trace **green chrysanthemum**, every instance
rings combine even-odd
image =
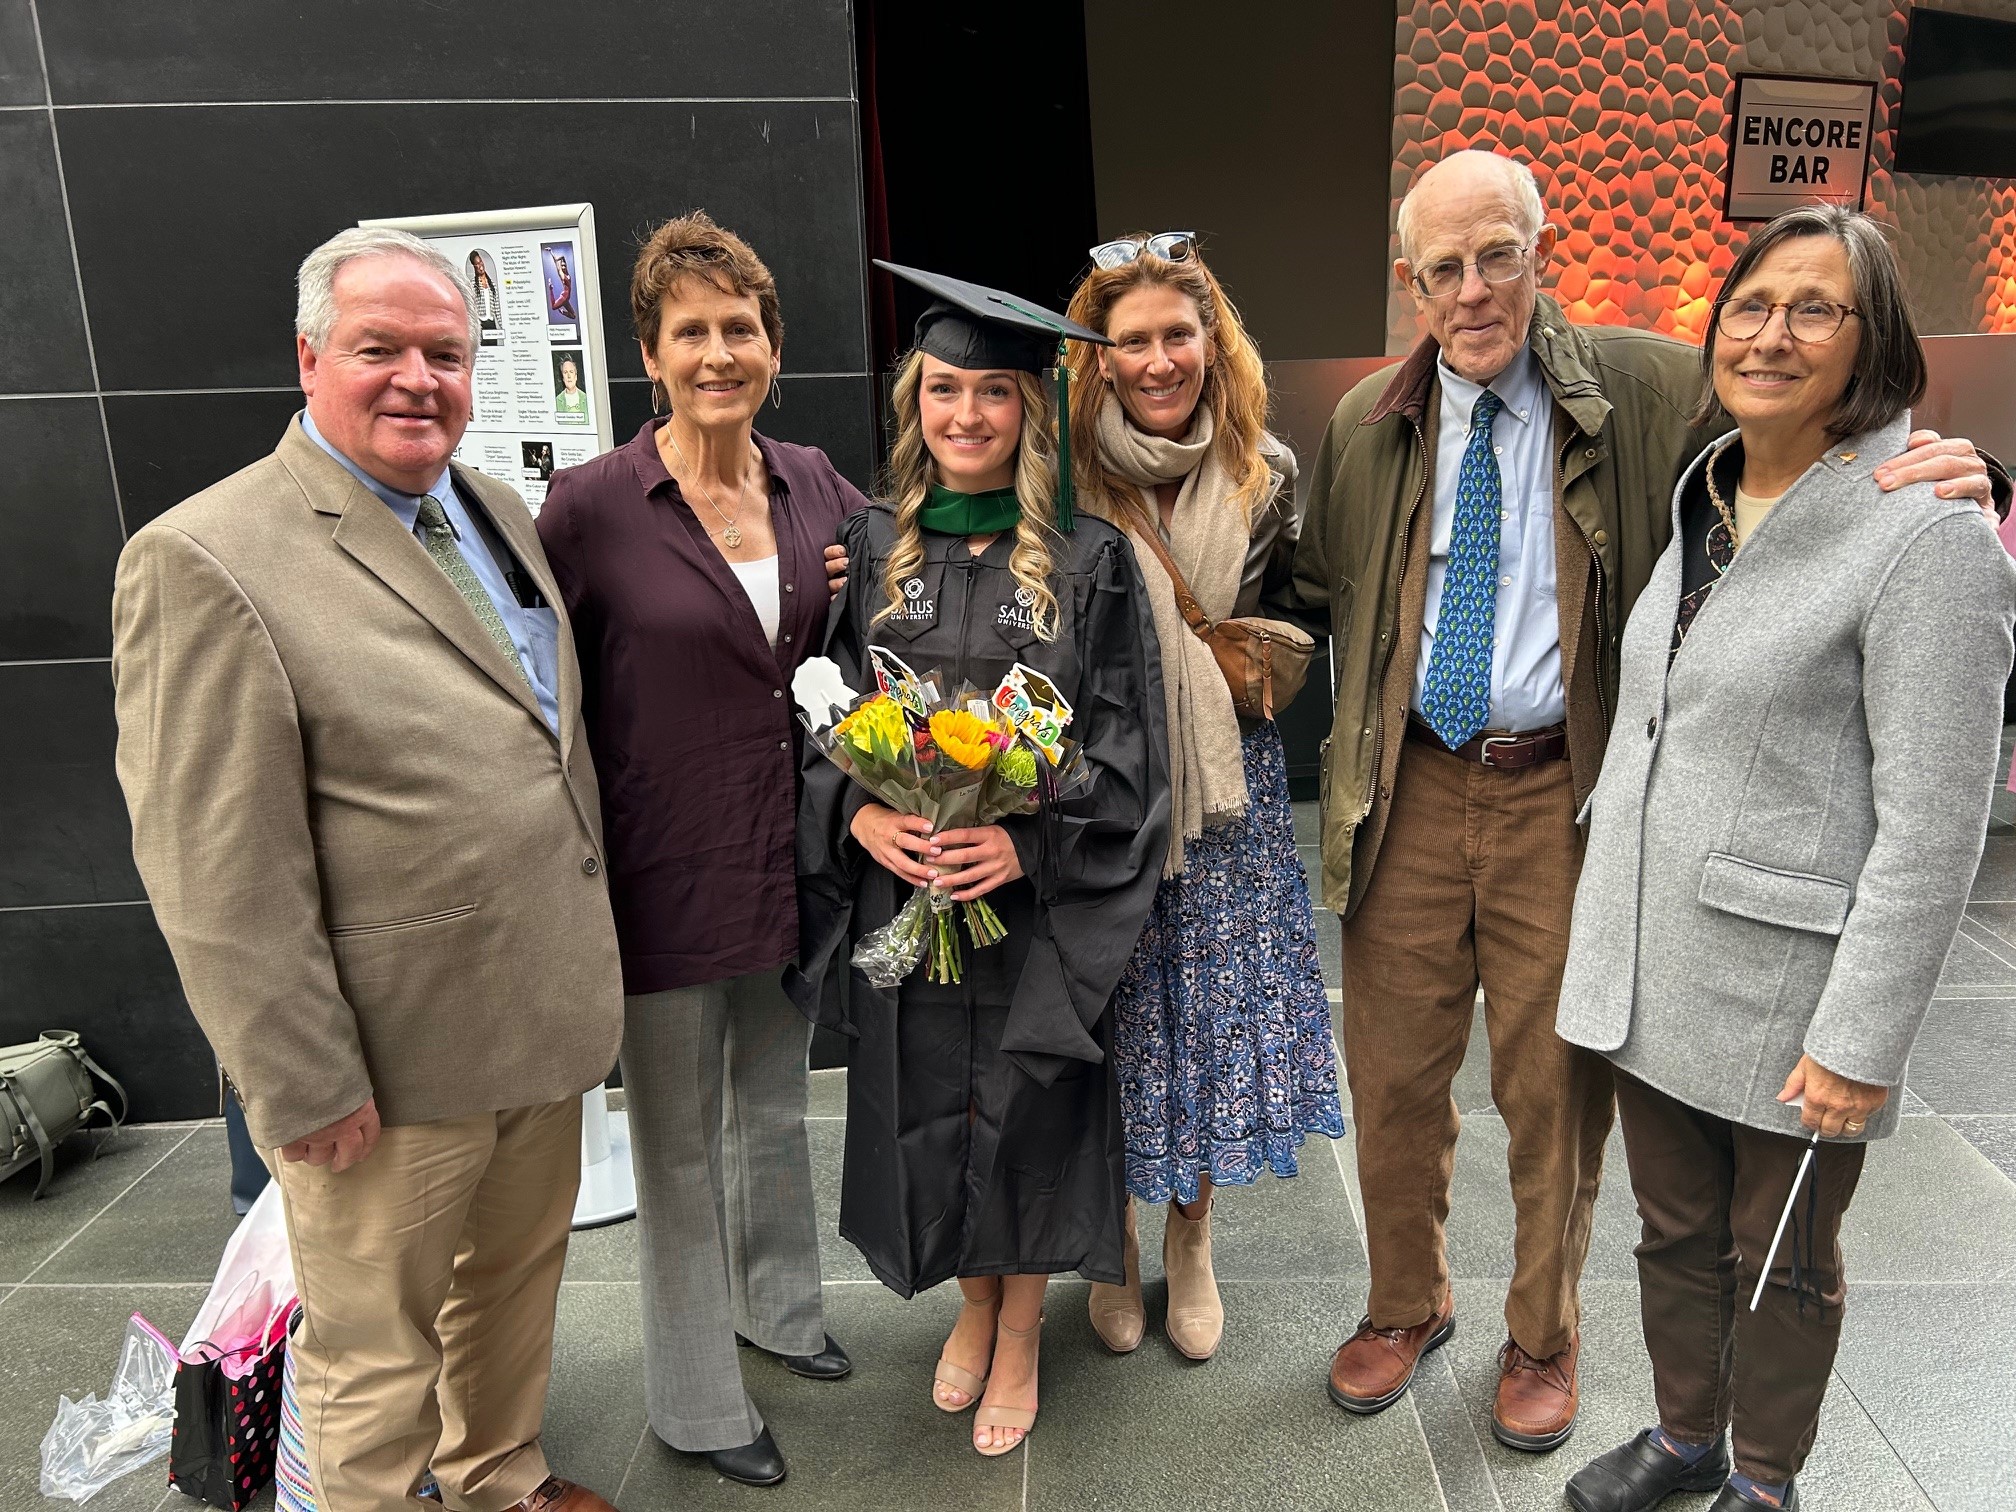
[[[1003,781],[1016,787],[1031,788],[1035,785],[1037,774],[1036,760],[1033,752],[1025,744],[1017,743],[1000,756],[996,764],[996,769]]]

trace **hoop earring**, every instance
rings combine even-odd
[[[773,375],[770,387],[769,398],[773,409],[780,410],[782,406],[781,393],[781,382],[779,376]]]
[[[651,413],[655,416],[667,412],[668,408],[667,399],[662,382],[657,379],[651,379]]]

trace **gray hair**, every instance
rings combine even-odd
[[[1854,367],[1826,430],[1835,441],[1885,427],[1921,400],[1928,384],[1928,372],[1897,256],[1881,224],[1865,213],[1837,205],[1811,204],[1785,211],[1751,235],[1717,292],[1700,358],[1702,389],[1690,422],[1697,426],[1722,423],[1723,415],[1714,387],[1714,353],[1723,305],[1771,251],[1786,242],[1809,237],[1828,237],[1842,244],[1847,256],[1861,338]]]
[[[1524,239],[1529,245],[1538,238],[1546,223],[1546,212],[1543,198],[1532,170],[1524,163],[1484,148],[1463,150],[1498,165],[1507,189],[1515,201]],[[1417,212],[1416,196],[1423,183],[1419,180],[1404,196],[1397,213],[1396,226],[1402,258],[1412,264],[1415,250],[1414,223]],[[1455,161],[1464,155],[1459,153],[1443,159],[1436,167]]]
[[[306,339],[310,348],[319,352],[327,342],[337,316],[334,284],[339,271],[347,264],[358,259],[399,255],[412,257],[445,278],[457,291],[467,314],[470,352],[476,351],[479,335],[473,286],[466,272],[433,245],[408,232],[387,227],[355,227],[339,232],[312,251],[301,264],[297,276],[297,334]]]

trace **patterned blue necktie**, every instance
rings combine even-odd
[[[1473,406],[1469,439],[1461,462],[1451,536],[1422,707],[1423,717],[1447,747],[1455,749],[1475,738],[1489,723],[1503,489],[1493,443],[1493,422],[1504,401],[1487,389]]]

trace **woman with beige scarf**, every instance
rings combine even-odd
[[[1313,931],[1312,906],[1294,842],[1282,739],[1271,720],[1241,721],[1218,663],[1178,610],[1173,583],[1144,532],[1156,531],[1209,620],[1249,614],[1287,577],[1298,531],[1292,454],[1264,430],[1267,398],[1259,355],[1188,232],[1104,243],[1070,304],[1070,317],[1112,338],[1113,347],[1074,347],[1070,431],[1083,476],[1079,504],[1129,533],[1153,608],[1164,673],[1173,822],[1169,852],[1152,912],[1113,998],[1113,1057],[1121,1095],[1127,1183],[1132,1199],[1169,1206],[1163,1237],[1170,1342],[1191,1360],[1211,1358],[1225,1320],[1211,1263],[1210,1209],[1215,1186],[1251,1184],[1263,1170],[1292,1178],[1307,1133],[1343,1136],[1330,1017]],[[1136,1214],[1128,1203],[1124,1285],[1093,1284],[1089,1308],[1095,1332],[1114,1353],[1133,1351],[1145,1333]]]

